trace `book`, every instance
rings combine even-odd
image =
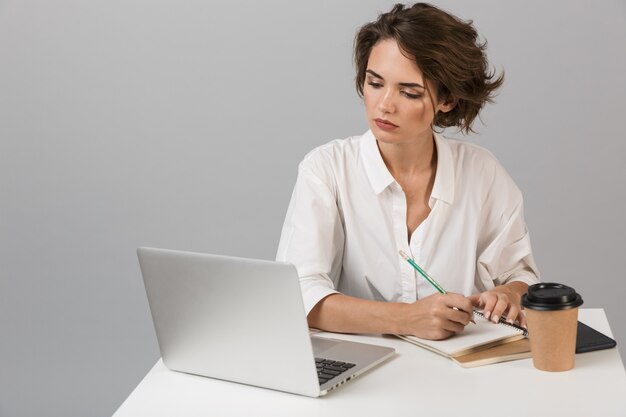
[[[530,358],[532,357],[529,338],[524,338],[519,340],[502,344],[463,355],[450,358],[461,366],[467,368],[475,367],[515,360]]]
[[[461,332],[448,339],[442,340],[431,340],[405,335],[397,336],[409,342],[454,360],[458,364],[465,367],[471,367],[530,357],[530,347],[525,329],[502,321],[496,324],[489,321],[479,312],[474,312],[474,319],[477,323],[469,325]]]

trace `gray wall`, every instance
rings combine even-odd
[[[146,245],[272,259],[300,159],[309,149],[332,139],[361,133],[367,128],[362,105],[354,90],[350,48],[356,28],[390,6],[393,1],[269,1],[257,2],[157,1],[3,0],[0,5],[0,416],[110,416],[159,357],[134,249]],[[623,263],[626,232],[624,98],[626,94],[626,2],[567,1],[557,3],[532,0],[523,2],[475,1],[442,1],[437,4],[473,21],[489,42],[489,55],[496,68],[506,70],[507,81],[496,103],[485,110],[478,134],[467,138],[491,149],[515,178],[525,195],[527,221],[544,280],[566,282],[580,291],[587,307],[604,307],[624,356],[626,343]]]

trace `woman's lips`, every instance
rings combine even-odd
[[[392,130],[398,128],[398,126],[386,120],[382,119],[375,119],[374,121],[376,125],[380,128],[384,130]]]

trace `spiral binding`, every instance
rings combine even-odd
[[[528,338],[528,333],[527,329],[524,328],[515,324],[513,324],[506,322],[504,317],[500,317],[498,325],[499,324],[514,328],[522,331],[524,336]],[[479,311],[474,310],[473,313],[474,315],[478,315],[487,320],[483,313]]]

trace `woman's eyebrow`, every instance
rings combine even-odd
[[[424,88],[421,84],[417,83],[400,82],[402,83],[397,84],[404,87],[414,88],[416,87],[420,88]],[[368,69],[365,71],[377,78],[384,80],[384,78],[372,70]]]

